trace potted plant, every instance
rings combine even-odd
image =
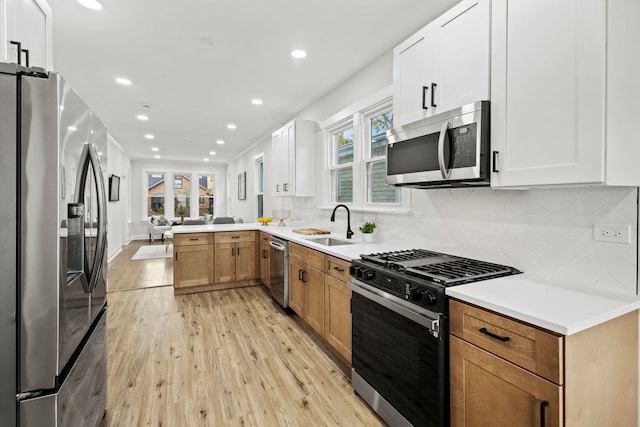
[[[363,234],[363,238],[364,242],[369,243],[373,241],[373,234],[376,227],[376,224],[371,222],[366,222],[361,226],[359,228],[360,232],[364,233]]]

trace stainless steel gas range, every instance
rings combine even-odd
[[[448,302],[444,292],[446,287],[520,273],[511,267],[420,249],[361,255],[361,259],[352,261],[350,272],[352,276],[349,286],[352,291],[352,384],[355,390],[391,427],[402,426],[444,427],[449,425],[448,351]]]

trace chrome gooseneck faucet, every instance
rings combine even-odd
[[[351,239],[352,235],[354,234],[350,227],[350,212],[349,208],[345,205],[343,204],[339,204],[334,208],[332,213],[331,216],[330,221],[335,222],[335,213],[338,208],[343,207],[347,212],[348,217],[347,218],[347,226],[346,237],[347,239]]]

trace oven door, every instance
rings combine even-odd
[[[356,392],[391,426],[406,426],[443,427],[448,425],[448,389],[446,380],[448,375],[447,336],[443,315],[430,312],[406,302],[385,292],[354,279],[348,284],[352,291],[352,384]]]

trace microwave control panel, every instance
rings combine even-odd
[[[477,141],[478,137],[477,132],[477,123],[472,123],[467,125],[457,127],[450,130],[451,144],[453,151],[451,158],[455,159],[451,168],[459,168],[472,167],[476,166],[477,150]]]

